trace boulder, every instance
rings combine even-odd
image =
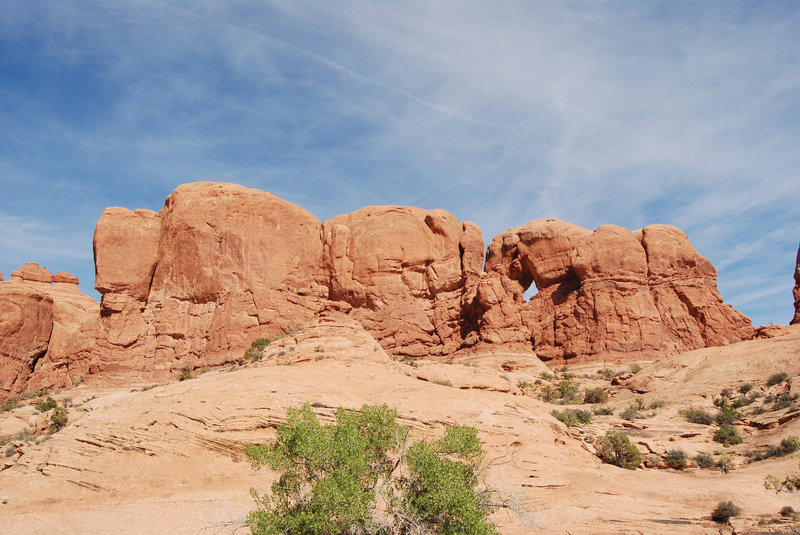
[[[47,270],[30,263],[17,270],[10,281],[0,283],[0,399],[27,391],[63,387],[79,380],[90,368],[97,337],[98,305],[92,298],[81,293],[76,284],[61,282],[78,278],[63,272],[54,285],[49,282],[54,277]]]
[[[542,358],[634,359],[652,358],[710,345],[720,345],[751,338],[754,332],[749,319],[723,303],[716,287],[716,271],[708,260],[699,255],[679,229],[665,225],[653,225],[633,232],[618,226],[606,225],[592,231],[557,220],[537,220],[508,231],[495,238],[488,248],[486,264],[487,274],[481,281],[479,294],[481,339],[486,342],[517,345],[528,344]],[[522,296],[532,283],[539,291],[526,303]]]
[[[346,303],[354,316],[378,339],[386,351],[415,356],[450,353],[461,347],[463,340],[461,325],[463,300],[468,279],[475,281],[480,277],[483,243],[479,227],[471,223],[462,223],[446,211],[394,206],[374,206],[332,218],[323,223],[324,265],[329,277],[329,296],[332,301]]]
[[[794,316],[790,323],[793,324],[800,323],[800,247],[798,251],[796,263],[796,269],[794,274],[795,284],[793,291],[794,302],[795,312]]]

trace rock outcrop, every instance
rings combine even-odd
[[[531,346],[541,358],[649,358],[712,345],[722,345],[751,338],[754,331],[748,319],[723,302],[716,288],[716,271],[709,261],[697,253],[681,230],[667,225],[652,225],[634,232],[612,225],[600,226],[595,232],[557,220],[537,220],[499,235],[488,247],[486,266],[487,274],[481,281],[477,299],[482,310],[480,329],[482,341]],[[538,292],[527,304],[522,295],[532,283],[536,285]]]
[[[393,206],[368,207],[322,222],[296,205],[265,192],[232,184],[201,182],[177,187],[159,212],[110,207],[101,214],[94,233],[95,286],[102,296],[100,307],[77,289],[77,277],[26,264],[0,285],[0,396],[35,387],[68,384],[84,373],[160,380],[185,367],[212,366],[235,361],[254,338],[278,336],[329,311],[355,319],[390,353],[412,356],[435,356],[474,351],[536,352],[541,359],[649,359],[750,338],[754,331],[748,319],[723,303],[716,287],[716,270],[675,226],[653,225],[634,232],[610,224],[593,231],[558,220],[537,220],[498,235],[488,246],[484,271],[483,239],[478,225],[460,221],[447,211]],[[539,292],[526,303],[525,292],[533,284]]]
[[[77,277],[67,273],[53,274],[34,263],[28,263],[13,273],[10,281],[0,283],[0,399],[26,391],[68,386],[88,373],[97,338],[98,304],[79,290]]]
[[[794,302],[795,312],[794,316],[790,323],[793,324],[800,323],[800,249],[799,247],[797,257],[795,275],[794,273],[795,285],[793,291]]]
[[[106,351],[102,367],[112,372],[136,369],[144,373],[229,362],[231,351],[239,351],[259,336],[272,336],[312,318],[320,309],[327,290],[322,264],[321,222],[305,210],[265,192],[231,184],[195,183],[181,186],[170,195],[160,213],[110,208],[103,213],[95,230],[96,288],[102,295],[102,322],[101,343]]]
[[[463,345],[461,319],[467,279],[478,279],[481,268],[483,243],[479,227],[471,223],[463,223],[444,210],[424,210],[417,208],[386,206],[364,208],[349,214],[335,217],[322,223],[325,265],[329,278],[329,296],[332,301],[347,304],[352,316],[358,319],[375,336],[387,350],[415,356],[452,353]]]

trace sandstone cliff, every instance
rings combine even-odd
[[[34,263],[29,263],[12,273],[10,281],[0,283],[0,399],[26,391],[68,386],[90,372],[90,366],[96,338],[99,310],[96,302],[79,291],[77,278],[67,273],[52,274]]]
[[[307,323],[327,309],[343,313],[358,321],[390,353],[413,356],[436,356],[471,351],[534,351],[541,359],[652,359],[711,345],[721,345],[750,338],[754,331],[748,319],[724,303],[716,288],[716,272],[711,263],[696,252],[685,235],[675,227],[656,224],[634,232],[610,224],[593,231],[558,220],[537,220],[495,236],[486,253],[480,228],[445,211],[393,206],[368,207],[321,222],[302,208],[268,193],[232,184],[204,182],[179,186],[167,199],[160,212],[107,208],[99,218],[94,237],[96,288],[102,295],[100,306],[77,290],[77,278],[26,264],[0,287],[0,396],[36,387],[68,384],[84,374],[160,379],[182,369],[218,365],[236,360],[255,337],[274,337]],[[527,303],[523,294],[533,283],[539,292]]]

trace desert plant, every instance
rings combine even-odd
[[[683,450],[675,449],[668,452],[665,457],[665,461],[668,467],[680,470],[683,470],[687,465],[687,455]]]
[[[782,507],[779,512],[780,515],[784,517],[792,518],[794,517],[796,513],[793,507],[787,505],[787,506]]]
[[[575,400],[578,396],[579,391],[577,387],[569,380],[560,380],[557,386],[558,393],[560,398],[566,403]]]
[[[722,424],[717,430],[714,435],[714,440],[721,443],[726,447],[739,444],[743,442],[743,440],[735,428],[728,424]]]
[[[719,407],[720,409],[718,413],[715,418],[716,423],[720,424],[731,424],[733,423],[742,417],[741,413],[737,411],[725,400],[725,402],[721,403]]]
[[[239,361],[243,363],[243,360],[249,360],[252,364],[262,359],[264,355],[264,348],[271,343],[269,339],[265,338],[259,338],[252,342],[250,347],[244,352],[244,355],[242,360]]]
[[[699,408],[691,407],[691,408],[680,411],[680,414],[686,418],[689,422],[694,423],[706,425],[711,425],[714,420],[713,416],[704,410]]]
[[[741,509],[731,501],[719,502],[717,506],[713,511],[711,517],[712,520],[718,523],[726,523],[733,517],[738,517],[741,513]]]
[[[740,393],[744,395],[750,392],[753,388],[753,387],[752,383],[746,383],[742,385],[741,385],[738,390]]]
[[[603,368],[605,369],[598,370],[597,375],[598,375],[604,379],[610,381],[615,376],[615,372],[609,368]]]
[[[783,382],[789,379],[788,373],[784,372],[780,372],[771,375],[767,381],[767,386],[774,386]]]
[[[607,406],[605,407],[595,407],[592,411],[594,415],[611,415],[615,414],[613,408]]]
[[[642,414],[639,411],[638,406],[634,404],[629,406],[620,413],[620,417],[627,420],[631,421],[642,418]]]
[[[574,425],[589,423],[591,420],[592,415],[589,411],[576,409],[566,409],[562,411],[553,410],[552,415],[567,426],[576,426]]]
[[[179,381],[183,381],[193,379],[194,377],[193,372],[192,374],[192,369],[188,364],[181,369],[180,377],[179,375]]]
[[[796,436],[788,436],[781,440],[780,446],[784,454],[791,454],[800,449],[800,437]]]
[[[641,454],[637,447],[631,443],[629,438],[624,433],[609,431],[606,435],[598,438],[595,444],[598,456],[605,462],[611,464],[624,468],[634,470],[640,465],[642,461]]]
[[[396,411],[385,406],[364,406],[360,411],[337,409],[336,423],[323,427],[308,404],[299,409],[288,409],[287,424],[278,428],[274,445],[252,445],[245,452],[256,468],[267,464],[282,473],[272,487],[272,496],[260,496],[252,490],[258,508],[248,516],[248,524],[254,535],[277,534],[435,533],[465,533],[484,535],[497,533],[495,527],[486,520],[489,493],[476,491],[478,466],[484,454],[475,428],[463,426],[447,427],[443,438],[432,442],[419,442],[407,448],[408,430],[396,423]]]
[[[694,458],[694,460],[700,468],[707,469],[712,468],[715,464],[714,458],[710,455],[705,453],[698,453]]]
[[[53,433],[58,431],[65,427],[68,421],[67,412],[66,408],[62,407],[55,407],[50,417],[49,431]]]
[[[637,363],[635,363],[631,365],[629,369],[632,374],[636,374],[640,372],[642,370],[642,366]]]
[[[653,400],[649,405],[649,409],[654,410],[665,407],[666,405],[666,401],[664,400]]]
[[[39,401],[34,404],[35,409],[40,412],[46,412],[56,407],[58,403],[51,397],[47,395],[47,398]]]
[[[587,389],[584,394],[584,402],[592,404],[600,403],[604,403],[608,401],[609,395],[607,391],[600,387],[596,387],[598,388]]]

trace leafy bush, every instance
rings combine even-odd
[[[800,437],[796,436],[789,436],[781,440],[780,446],[784,453],[784,454],[788,454],[793,453],[799,449],[800,449]]]
[[[772,375],[768,378],[767,382],[767,386],[774,386],[783,382],[789,379],[789,375],[785,372],[780,372]]]
[[[605,369],[598,370],[597,375],[609,381],[615,377],[616,373],[612,370],[609,368],[603,368]]]
[[[194,377],[193,372],[192,374],[192,369],[188,364],[181,369],[180,377],[179,375],[179,381],[183,381],[193,379]]]
[[[637,363],[635,363],[630,366],[630,371],[632,374],[636,374],[640,372],[642,370],[642,366]]]
[[[707,469],[712,468],[715,464],[714,458],[710,455],[705,453],[700,453],[694,457],[694,460],[700,468]]]
[[[796,513],[793,507],[787,505],[787,506],[782,507],[779,512],[781,516],[790,518],[794,517]]]
[[[595,407],[592,411],[594,415],[612,415],[615,413],[614,412],[613,408],[609,407]]]
[[[740,386],[738,390],[743,395],[748,393],[752,390],[753,386],[750,382]]]
[[[620,417],[627,420],[631,421],[642,418],[642,416],[638,409],[636,405],[631,405],[620,413]]]
[[[584,402],[592,404],[600,403],[604,403],[609,400],[609,395],[607,391],[600,387],[596,388],[585,390],[584,397]]]
[[[566,403],[575,400],[578,396],[579,389],[569,380],[561,380],[557,386],[559,397]]]
[[[713,521],[720,523],[726,523],[733,517],[738,517],[741,513],[741,509],[731,501],[719,502],[717,506],[712,513],[711,517]]]
[[[20,397],[12,396],[4,401],[0,406],[0,413],[6,412],[16,408],[20,406]]]
[[[728,424],[722,424],[714,434],[714,440],[721,443],[726,447],[739,444],[743,442],[743,440],[735,428]]]
[[[742,417],[741,413],[737,411],[725,400],[720,406],[720,410],[715,419],[716,423],[721,424],[731,424],[733,423]]]
[[[52,397],[48,396],[45,400],[40,400],[34,404],[35,409],[40,412],[46,412],[56,407],[57,403]]]
[[[66,408],[62,407],[55,407],[50,417],[49,431],[54,433],[65,427],[68,421],[67,412]]]
[[[686,418],[689,422],[694,423],[706,425],[710,425],[713,423],[714,419],[709,413],[702,409],[694,407],[680,411],[680,414]]]
[[[562,411],[553,410],[552,415],[567,426],[573,426],[590,422],[592,415],[589,411],[576,409],[566,409]]]
[[[670,450],[665,457],[665,461],[668,467],[680,470],[683,470],[687,465],[687,455],[683,450],[679,450]]]
[[[489,493],[476,491],[478,466],[484,454],[475,428],[463,426],[448,427],[443,438],[432,442],[418,442],[405,450],[408,430],[396,423],[397,412],[385,406],[365,406],[359,411],[337,409],[336,423],[323,427],[308,404],[299,409],[288,409],[287,424],[278,428],[274,445],[251,445],[245,452],[256,468],[267,464],[282,474],[272,486],[272,496],[260,496],[252,490],[258,508],[247,517],[253,535],[288,534],[425,533],[429,532],[485,535],[497,533],[495,527],[486,520]]]
[[[652,410],[665,407],[666,405],[666,401],[662,400],[654,400],[649,404],[649,408]]]
[[[618,432],[608,431],[606,435],[597,439],[595,444],[598,455],[604,462],[632,470],[636,469],[642,463],[641,453],[625,434]]]

